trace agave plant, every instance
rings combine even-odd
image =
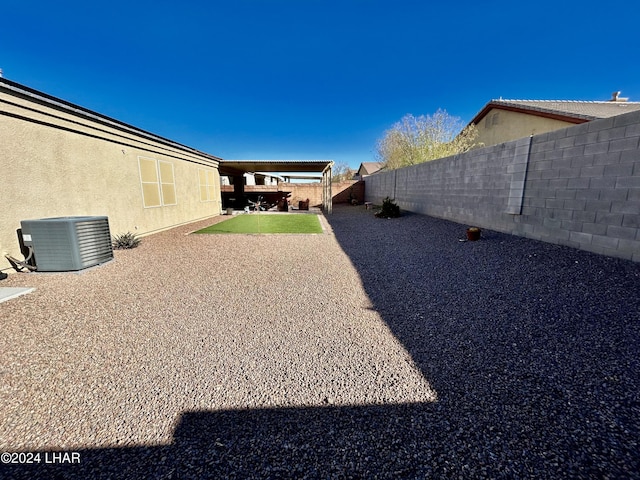
[[[113,240],[112,244],[114,249],[129,249],[137,247],[141,241],[134,233],[128,232],[123,234],[113,236]]]

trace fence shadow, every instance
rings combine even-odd
[[[438,417],[431,417],[428,432],[445,431],[443,443],[433,442],[419,456],[448,457],[449,466],[461,477],[484,477],[486,465],[491,464],[493,478],[639,478],[640,456],[633,452],[640,434],[640,403],[636,392],[640,384],[640,264],[487,230],[479,242],[464,242],[466,225],[408,212],[400,219],[376,219],[371,211],[342,207],[327,217],[335,237],[358,271],[368,298],[396,337],[401,342],[438,395]]]
[[[426,456],[431,443],[443,443],[446,433],[436,428],[429,436],[422,433],[432,426],[437,410],[433,404],[404,404],[398,405],[292,408],[184,412],[174,433],[172,445],[123,448],[100,448],[77,450],[81,463],[50,463],[56,456],[51,452],[40,452],[41,463],[30,465],[4,465],[2,478],[23,479],[109,479],[113,478],[204,479],[233,478],[389,478],[426,478],[431,476],[446,477],[452,471],[443,458],[432,464]]]

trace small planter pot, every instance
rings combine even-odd
[[[480,239],[481,235],[481,231],[479,228],[475,227],[470,227],[472,228],[468,228],[466,232],[467,238],[470,241],[476,241]]]

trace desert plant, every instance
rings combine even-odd
[[[356,196],[354,195],[354,191],[353,186],[350,186],[349,188],[349,192],[348,203],[351,205],[358,205],[358,200]]]
[[[393,200],[388,197],[386,197],[383,201],[382,207],[380,211],[375,214],[376,217],[381,218],[395,218],[400,216],[400,208]]]
[[[129,249],[137,247],[141,243],[141,239],[139,239],[134,233],[129,232],[122,234],[113,236],[112,244],[114,249]]]

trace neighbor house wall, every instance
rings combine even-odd
[[[479,121],[477,125],[478,136],[475,142],[479,145],[486,146],[490,146],[521,138],[544,133],[555,130],[575,125],[575,123],[534,115],[494,108],[490,110],[488,114]]]
[[[0,211],[0,254],[22,258],[16,233],[21,220],[61,216],[108,215],[112,235],[129,231],[142,235],[211,216],[220,214],[220,184],[217,158],[55,99],[2,79],[0,86],[0,165],[2,172],[2,207]],[[150,207],[143,203],[139,158],[163,162],[164,168],[171,164],[173,172],[173,186],[164,184],[165,197],[175,190],[175,204]],[[8,267],[7,261],[0,269]]]
[[[393,197],[403,209],[496,230],[612,256],[640,261],[640,112],[633,112],[476,150],[463,154],[371,176],[365,178],[367,200],[380,204],[385,196]]]

